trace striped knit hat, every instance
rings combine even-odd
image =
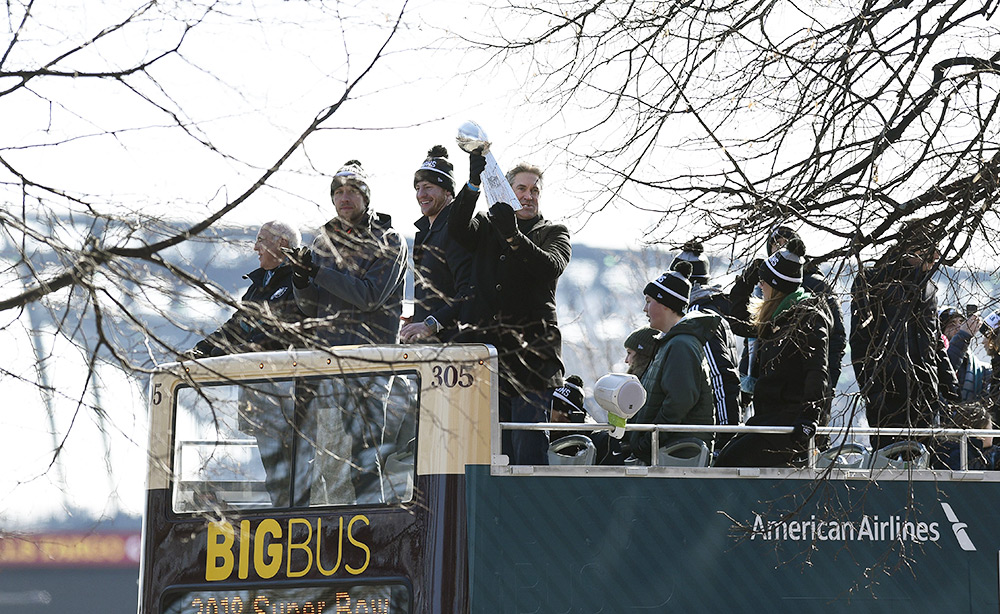
[[[692,270],[691,263],[686,261],[677,261],[674,269],[663,274],[655,280],[648,283],[644,290],[644,294],[680,314],[684,314],[688,305],[691,288],[690,278]]]
[[[803,280],[804,257],[805,249],[801,240],[791,239],[784,248],[775,252],[760,265],[760,279],[768,284],[778,291],[784,294],[789,294],[795,291],[801,284]]]
[[[684,261],[691,263],[692,268],[691,278],[692,282],[704,285],[708,284],[710,269],[709,260],[703,255],[704,249],[702,242],[692,240],[684,244],[681,249],[682,251],[676,256],[671,265],[671,269],[675,269],[677,262]]]
[[[551,409],[566,412],[570,417],[571,422],[582,422],[585,420],[586,412],[584,408],[585,394],[583,390],[583,379],[576,375],[572,375],[568,377],[563,385],[554,389],[551,404]]]
[[[439,145],[435,145],[428,151],[427,156],[419,169],[414,174],[414,188],[419,181],[427,181],[442,188],[453,195],[455,194],[455,179],[453,173],[453,166],[448,159],[448,153],[446,147]]]
[[[351,185],[359,190],[363,196],[366,205],[370,204],[370,189],[368,185],[368,177],[358,160],[348,160],[338,171],[334,176],[331,183],[331,199],[336,189],[346,185]]]

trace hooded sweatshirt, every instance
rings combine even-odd
[[[708,367],[703,346],[715,333],[721,319],[717,313],[693,311],[687,314],[667,332],[661,335],[655,357],[641,379],[647,394],[647,401],[632,420],[637,424],[715,424],[714,400]],[[651,432],[632,432],[628,440],[634,455],[648,463],[651,457]],[[682,438],[697,437],[712,445],[712,432],[690,433],[677,433],[661,432],[659,439],[660,447]]]

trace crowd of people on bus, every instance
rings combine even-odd
[[[827,425],[847,345],[870,426],[991,428],[1000,406],[1000,314],[938,307],[937,290],[931,278],[941,256],[935,241],[916,223],[902,230],[899,241],[855,277],[850,294],[850,330],[845,330],[839,295],[807,253],[803,239],[787,224],[772,228],[764,242],[766,253],[743,268],[729,289],[711,283],[711,268],[700,241],[686,242],[667,271],[644,286],[644,312],[650,324],[625,338],[627,372],[637,377],[648,395],[632,424],[791,426],[783,433],[692,431],[656,435],[660,447],[691,437],[712,449],[716,467],[779,467],[799,464],[812,443],[821,450],[828,442],[816,429]],[[486,159],[476,152],[469,155],[469,179],[459,188],[446,147],[433,146],[412,176],[419,213],[410,267],[405,243],[388,216],[373,210],[367,176],[359,160],[347,161],[332,178],[331,197],[336,213],[305,247],[298,230],[279,220],[260,227],[255,245],[261,267],[245,276],[251,283],[233,317],[185,354],[190,358],[301,346],[413,343],[488,343],[497,349],[500,368],[499,418],[503,423],[584,422],[584,382],[574,375],[566,379],[556,307],[556,286],[572,255],[569,230],[542,217],[543,169],[519,163],[505,175],[518,203],[486,203],[486,211],[476,212]],[[592,434],[602,464],[651,463],[654,437],[649,430],[632,430],[620,441],[601,433]],[[545,430],[503,430],[502,449],[512,464],[547,464],[550,436]],[[992,468],[991,441],[968,439],[978,463]],[[403,318],[404,277],[413,270],[413,315]],[[939,466],[953,466],[954,441],[936,446]],[[991,363],[978,359],[968,346],[979,333]],[[904,435],[872,435],[873,449],[908,437]]]

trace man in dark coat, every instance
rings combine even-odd
[[[309,250],[303,250],[296,259],[294,283],[296,300],[305,314],[318,320],[313,321],[315,338],[324,346],[363,344],[392,344],[398,341],[406,261],[406,247],[397,231],[392,228],[390,216],[372,212],[370,208],[370,191],[365,174],[358,160],[350,160],[338,171],[331,182],[331,196],[338,214],[321,228]]]
[[[705,355],[706,342],[713,337],[722,317],[709,310],[686,312],[691,288],[690,277],[692,269],[690,263],[683,262],[646,285],[644,291],[646,312],[651,327],[662,332],[657,342],[656,354],[640,380],[647,394],[646,400],[633,419],[634,424],[658,424],[713,425],[715,421],[714,396]],[[633,431],[628,434],[627,441],[631,454],[649,465],[652,455],[652,433]],[[658,438],[659,448],[686,437],[700,438],[711,448],[714,435],[711,431],[690,433],[661,432]]]
[[[302,240],[298,231],[282,221],[271,221],[260,227],[254,247],[261,267],[243,277],[252,281],[241,302],[241,308],[221,327],[188,352],[189,357],[197,358],[253,351],[275,350],[301,344],[301,333],[296,326],[304,316],[297,306],[292,285],[293,268],[282,249],[296,250]],[[240,389],[240,410],[238,421],[240,431],[255,438],[265,473],[265,485],[273,506],[288,506],[293,467],[293,410],[280,384],[264,382]],[[309,459],[300,453],[299,465],[305,466]]]
[[[450,213],[455,194],[453,167],[447,157],[447,150],[438,144],[430,150],[427,157],[414,176],[416,198],[423,216],[414,223],[418,230],[414,242],[414,312],[411,320],[404,325],[400,333],[401,342],[410,342],[422,340],[450,341],[457,335],[460,321],[459,315],[462,306],[471,294],[473,255],[453,238],[448,231]],[[468,197],[470,191],[466,189],[461,196]]]
[[[850,344],[853,365],[860,390],[866,401],[869,426],[877,427],[929,427],[943,408],[942,398],[957,401],[957,378],[945,352],[938,321],[936,287],[930,279],[940,255],[935,241],[918,228],[911,227],[900,232],[901,240],[881,260],[857,274],[852,289]],[[878,449],[894,441],[909,438],[872,435],[872,448]]]
[[[282,221],[273,221],[263,224],[259,229],[254,247],[261,267],[243,276],[252,283],[241,299],[241,308],[234,313],[227,322],[188,351],[188,357],[195,358],[218,356],[234,353],[283,349],[296,344],[299,334],[295,327],[304,316],[296,304],[292,287],[292,270],[281,248],[292,249],[298,248],[301,239],[298,231]]]
[[[740,377],[737,369],[739,352],[733,333],[724,317],[730,314],[729,297],[719,285],[710,285],[710,267],[701,242],[689,241],[671,264],[672,271],[682,261],[690,263],[692,268],[689,310],[710,312],[722,316],[713,334],[706,340],[705,351],[714,397],[715,423],[722,425],[739,425],[742,420],[740,402]],[[716,446],[719,450],[733,435],[728,433],[717,433],[715,437]]]
[[[520,164],[506,174],[522,208],[515,212],[507,203],[492,203],[488,213],[473,216],[476,198],[458,198],[452,208],[448,229],[454,238],[475,254],[474,283],[468,321],[474,324],[474,330],[468,339],[492,344],[498,348],[501,371],[501,421],[538,422],[545,420],[552,389],[562,384],[561,335],[557,325],[555,298],[557,281],[571,259],[571,247],[567,227],[546,221],[539,212],[543,170],[531,165]],[[504,443],[504,451],[515,464],[547,464],[547,435],[538,431],[514,431]],[[470,154],[470,182],[463,191],[477,192],[485,160],[477,154]]]

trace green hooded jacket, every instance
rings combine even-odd
[[[647,401],[631,421],[635,424],[715,424],[714,398],[703,345],[719,325],[721,317],[713,312],[692,311],[658,339],[655,357],[640,380],[647,393]],[[627,436],[633,455],[649,463],[651,456],[651,432],[632,432]],[[712,445],[713,432],[679,433],[660,432],[659,443],[661,447],[677,439],[697,437]]]

